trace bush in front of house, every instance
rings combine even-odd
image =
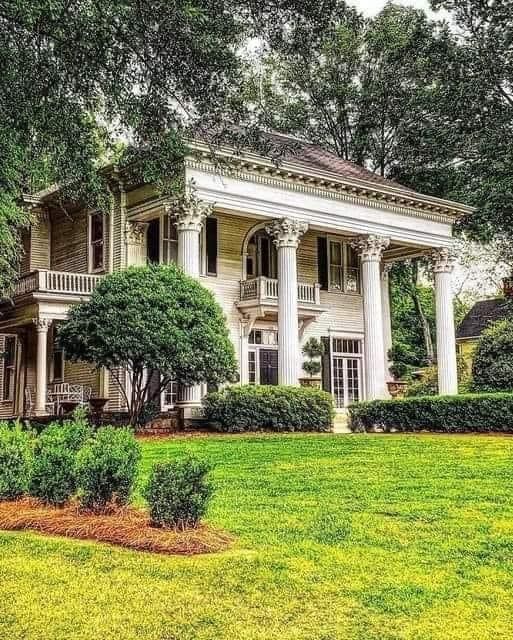
[[[35,497],[39,498],[49,504],[61,506],[74,495],[77,489],[77,480],[76,459],[77,453],[92,435],[92,431],[84,415],[77,413],[73,419],[62,423],[53,423],[43,430],[35,442],[32,475],[30,485],[30,493]]]
[[[504,319],[493,324],[484,331],[479,341],[473,357],[472,372],[473,379],[472,384],[473,390],[482,392],[513,391],[513,319]]]
[[[111,507],[123,506],[129,502],[136,478],[138,465],[140,458],[140,448],[130,428],[101,427],[96,433],[78,452],[76,464],[80,503],[84,508],[99,512]]]
[[[323,432],[331,430],[334,413],[332,396],[328,393],[315,388],[303,387],[244,385],[229,387],[221,391],[208,394],[204,400],[205,416],[208,422],[219,431],[230,432],[238,432],[262,430],[285,431],[312,431]]]
[[[192,457],[157,463],[153,466],[144,491],[145,497],[148,501],[151,521],[154,526],[173,528],[179,530],[197,526],[200,520],[206,511],[209,500],[213,492],[213,488],[206,478],[211,467],[205,462]]]
[[[476,432],[488,432],[509,433],[513,432],[513,393],[496,393],[492,394],[472,394],[449,396],[431,396],[367,402],[352,405],[349,409],[352,431],[367,431],[379,428],[386,431],[395,430],[401,432],[427,431],[453,433]]]
[[[0,500],[14,500],[20,497],[27,491],[30,480],[32,465],[32,437],[30,433],[24,431],[19,423],[11,424],[2,421],[0,425]]]

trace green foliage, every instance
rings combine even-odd
[[[218,430],[228,432],[239,432],[266,429],[278,431],[330,431],[334,412],[332,395],[317,389],[274,386],[243,385],[245,386],[231,386],[219,392],[208,394],[204,401],[206,419]]]
[[[472,394],[452,396],[432,396],[368,402],[353,405],[349,408],[353,431],[366,431],[378,427],[388,431],[392,429],[399,431],[435,431],[451,433],[474,432],[491,432],[508,433],[513,432],[513,394],[497,393],[493,394]]]
[[[438,395],[438,371],[437,366],[433,365],[425,368],[420,372],[420,375],[407,385],[406,396],[411,397]]]
[[[305,361],[302,366],[303,370],[311,376],[319,374],[321,370],[321,363],[319,359],[324,353],[324,346],[322,342],[314,337],[309,338],[303,346],[302,353],[310,359]]]
[[[140,455],[140,448],[130,429],[126,428],[103,427],[98,430],[92,439],[87,442],[78,452],[76,460],[77,476],[80,500],[83,507],[100,512],[112,506],[121,506],[129,502],[135,482]]]
[[[0,422],[0,500],[12,500],[17,498],[27,491],[29,485],[32,465],[32,437],[28,432],[24,431],[19,423],[13,425],[5,422]]]
[[[237,368],[234,350],[222,310],[211,292],[173,264],[166,266],[133,267],[107,276],[98,284],[89,301],[72,307],[67,320],[60,329],[59,339],[69,359],[85,361],[99,367],[103,366],[110,370],[113,377],[117,381],[117,369],[122,366],[130,371],[132,395],[126,398],[131,424],[136,424],[145,402],[155,400],[169,380],[188,385],[200,383],[220,384],[236,378]],[[161,375],[160,384],[148,399],[147,392],[158,371]],[[120,384],[120,390],[124,393],[124,385]]]
[[[152,468],[144,492],[145,497],[149,504],[151,522],[156,526],[173,528],[181,530],[191,527],[196,527],[205,513],[214,488],[207,480],[206,476],[210,470],[210,466],[205,462],[193,457],[187,457],[181,459],[164,462],[157,462]]]
[[[50,504],[60,506],[75,494],[77,487],[76,457],[78,451],[92,435],[92,430],[84,417],[78,414],[74,420],[62,423],[51,423],[37,438],[34,449],[34,458],[30,489],[30,494]]]
[[[472,371],[473,379],[472,385],[475,391],[513,391],[513,319],[508,318],[494,323],[484,331],[479,341],[473,357]]]

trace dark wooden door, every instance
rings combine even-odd
[[[259,354],[260,360],[260,384],[265,385],[278,385],[278,351],[271,349],[261,349]]]

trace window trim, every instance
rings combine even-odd
[[[345,237],[330,235],[326,235],[326,252],[328,284],[328,292],[333,293],[356,296],[361,296],[361,272],[358,266],[358,272],[357,291],[349,291],[347,286],[349,266],[349,239]],[[331,275],[332,264],[331,261],[331,243],[338,243],[341,247],[342,267],[342,285],[340,289],[332,286]]]
[[[15,384],[18,342],[16,335],[5,335],[4,340],[4,344],[3,351],[6,355],[8,351],[7,346],[8,341],[13,341],[13,359],[12,364],[7,365],[7,358],[4,356],[2,360],[2,402],[14,402],[15,396]],[[8,377],[11,382],[9,390],[6,396],[6,381]],[[9,370],[10,372],[10,376],[6,375]]]
[[[91,211],[88,215],[88,235],[87,239],[88,247],[88,273],[100,273],[105,272],[106,266],[106,216],[104,212],[98,211]],[[101,267],[93,267],[93,258],[94,254],[93,250],[92,231],[92,217],[100,215],[102,219],[102,239],[100,240],[94,241],[94,244],[101,243],[102,251],[102,263]]]

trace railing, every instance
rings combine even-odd
[[[265,277],[264,276],[240,282],[240,297],[241,301],[255,300],[262,302],[278,299],[278,280]],[[304,304],[320,304],[320,284],[314,284],[298,283],[298,302]]]
[[[40,292],[57,293],[75,295],[90,295],[102,276],[93,274],[65,272],[46,270],[38,270],[20,278],[16,285],[14,295],[20,296],[36,292]]]

